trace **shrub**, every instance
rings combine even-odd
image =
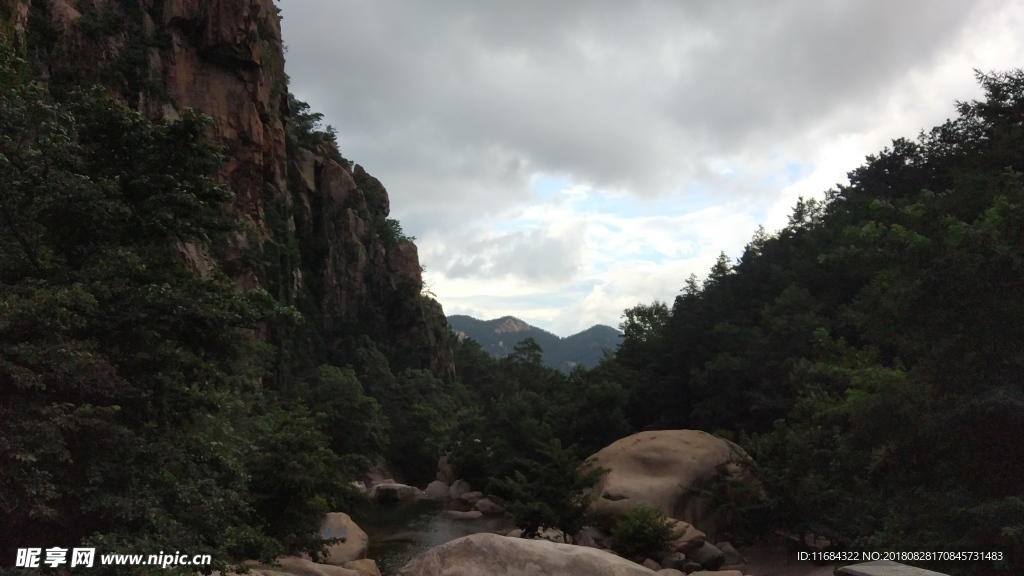
[[[523,529],[526,537],[535,535],[547,528],[559,529],[565,536],[567,541],[585,525],[592,496],[582,493],[588,488],[592,487],[606,470],[582,462],[575,456],[575,446],[563,448],[559,440],[552,438],[545,441],[537,441],[534,457],[515,457],[513,475],[502,479],[492,478],[490,484],[491,491],[507,501],[506,508],[513,517],[516,526]]]
[[[672,535],[672,525],[660,510],[643,505],[632,508],[628,515],[618,521],[612,530],[612,549],[625,557],[642,556],[646,558],[655,557],[665,552]]]

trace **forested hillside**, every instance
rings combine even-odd
[[[388,195],[381,183],[339,153],[331,127],[288,92],[277,8],[271,0],[229,0],[207,3],[0,0],[0,528],[0,572],[14,564],[16,548],[94,546],[102,553],[154,553],[167,549],[213,556],[207,571],[250,559],[272,560],[284,553],[317,552],[325,546],[317,532],[324,513],[346,509],[356,496],[350,483],[382,457],[397,461],[412,482],[431,475],[454,422],[453,396],[457,388],[442,307],[423,292],[416,247],[389,213]],[[95,568],[95,573],[145,573],[149,567]]]
[[[503,449],[474,455],[474,445],[456,447],[457,459],[478,478],[511,476],[510,459],[551,486],[570,476],[553,438],[573,444],[580,459],[611,438],[644,429],[702,429],[736,441],[748,450],[764,493],[722,483],[707,493],[720,512],[741,521],[728,538],[747,543],[779,531],[825,538],[835,550],[927,550],[996,552],[981,560],[924,564],[951,574],[1019,574],[1024,566],[1024,204],[1024,71],[978,76],[987,96],[982,101],[960,103],[958,117],[911,140],[899,139],[850,173],[850,184],[827,192],[825,201],[800,200],[786,227],[774,235],[759,230],[736,263],[722,255],[703,283],[692,276],[672,303],[654,302],[624,311],[623,341],[614,358],[560,380],[556,375],[523,376],[537,350],[525,345],[502,361],[488,360],[477,345],[463,342],[455,351],[462,382],[480,395],[483,418],[460,434]]]
[[[699,428],[735,439],[747,448],[759,466],[767,493],[760,531],[772,526],[822,535],[846,548],[1000,550],[1014,558],[1012,574],[1024,569],[1024,189],[1024,72],[978,75],[987,95],[983,101],[959,103],[959,117],[910,140],[901,138],[849,174],[851,184],[829,191],[825,202],[800,201],[787,227],[776,234],[757,233],[737,263],[722,256],[702,284],[692,279],[673,302],[639,306],[627,311],[624,341],[614,363],[631,372],[629,418],[633,428]],[[958,565],[955,572],[985,569]]]

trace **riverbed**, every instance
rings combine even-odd
[[[369,536],[369,546],[367,557],[375,560],[383,576],[392,576],[411,559],[433,547],[470,534],[487,532],[494,533],[506,533],[514,528],[512,521],[504,516],[482,518],[474,520],[454,520],[441,515],[442,503],[430,500],[421,500],[416,502],[385,504],[369,502],[360,506],[350,514],[356,522]]]

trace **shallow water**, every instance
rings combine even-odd
[[[422,500],[417,502],[387,504],[369,503],[352,512],[352,518],[369,535],[369,548],[367,556],[375,560],[383,576],[392,576],[411,559],[433,547],[470,534],[485,532],[504,533],[514,528],[510,520],[503,517],[486,517],[475,520],[458,520],[446,518],[440,514],[442,506],[438,501]]]

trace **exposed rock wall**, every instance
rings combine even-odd
[[[167,0],[163,8],[163,22],[172,45],[152,60],[178,108],[191,107],[202,111],[214,118],[213,137],[227,148],[228,160],[219,177],[237,193],[234,207],[251,225],[251,236],[243,239],[234,249],[244,250],[266,238],[262,198],[265,187],[278,194],[286,190],[287,166],[284,119],[287,112],[280,22],[272,0]],[[232,259],[240,256],[229,252],[225,257]]]
[[[384,226],[391,207],[386,189],[358,164],[351,168],[332,159],[327,147],[314,152],[299,147],[292,157],[293,180],[291,204],[302,263],[323,312],[324,327],[329,335],[348,333],[354,325],[369,333],[397,368],[424,368],[442,376],[454,376],[454,367],[447,341],[446,321],[440,304],[421,293],[423,284],[416,246],[409,240],[394,236]]]
[[[273,0],[0,0],[15,3],[19,25],[46,40],[43,77],[70,83],[100,82],[151,117],[173,117],[187,106],[212,117],[211,140],[225,148],[227,160],[216,177],[235,192],[233,207],[247,226],[224,247],[180,246],[181,255],[199,275],[207,273],[215,260],[244,288],[264,286],[289,302],[306,287],[314,296],[328,337],[366,330],[397,368],[426,368],[443,377],[455,373],[440,304],[421,295],[422,281],[416,246],[410,241],[390,238],[382,228],[391,209],[387,193],[379,181],[360,168],[339,164],[340,155],[326,147],[313,151],[288,144],[289,110],[279,14]],[[268,246],[296,246],[298,258],[267,263],[266,251]],[[39,26],[47,26],[57,34],[39,33]]]

